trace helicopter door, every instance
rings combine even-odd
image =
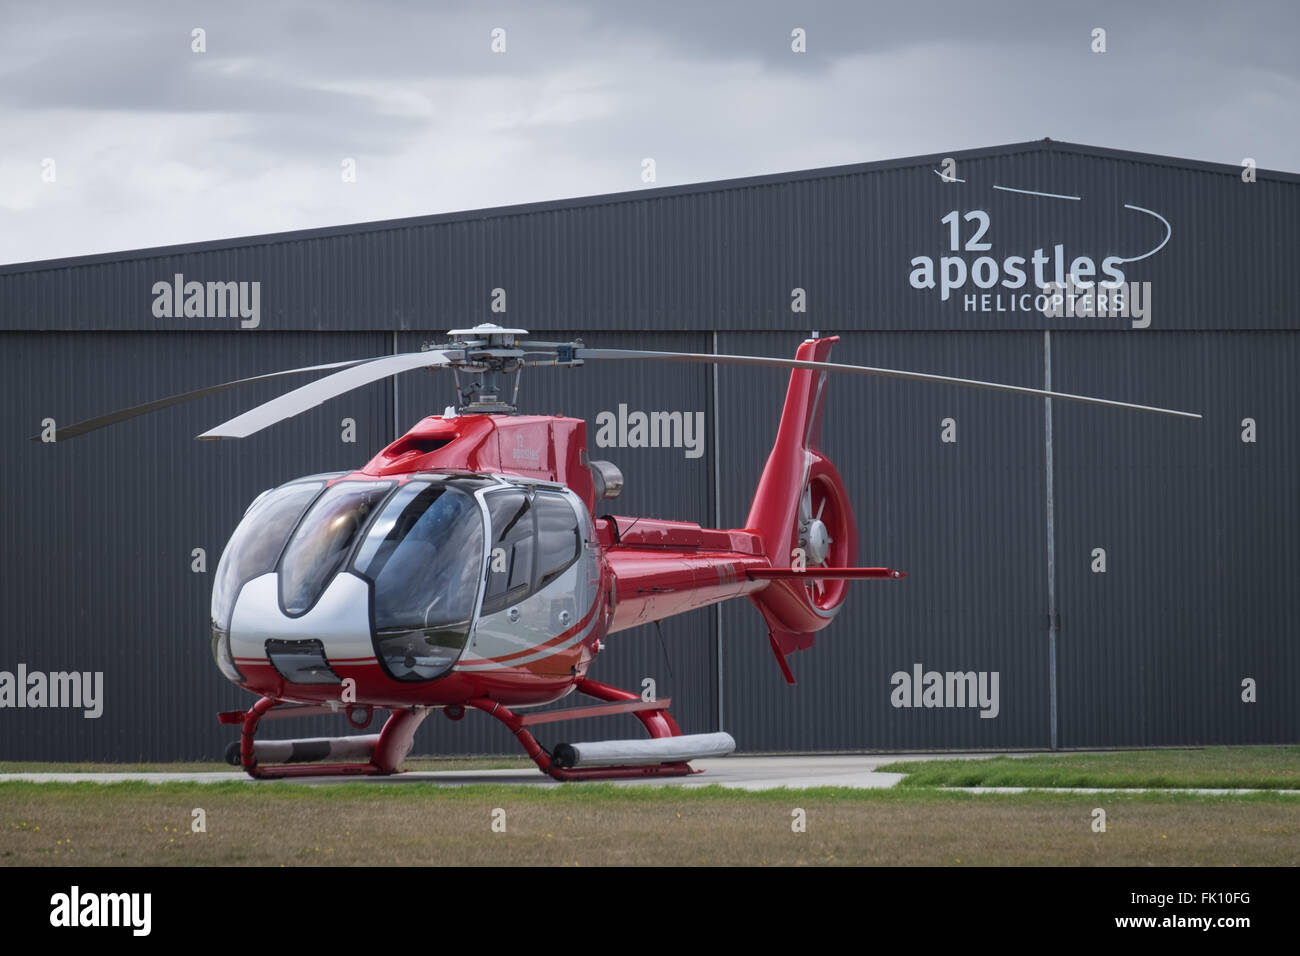
[[[554,663],[556,674],[568,674],[576,651],[579,599],[586,599],[587,577],[571,570],[582,553],[582,537],[577,513],[566,496],[558,492],[513,489],[486,495],[492,528],[483,605],[473,648],[480,657],[514,665],[539,664],[531,669],[540,674],[549,672],[544,662]]]

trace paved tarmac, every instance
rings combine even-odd
[[[818,755],[778,756],[732,756],[691,761],[694,768],[702,772],[686,777],[647,777],[613,781],[628,786],[652,786],[675,785],[693,787],[715,785],[750,790],[763,790],[783,787],[800,788],[833,786],[861,788],[892,787],[902,778],[902,774],[878,772],[878,767],[903,760],[976,759],[996,756],[991,753],[934,753],[922,754]],[[539,786],[557,786],[558,782],[531,768],[495,770],[416,771],[385,777],[311,777],[291,778],[291,782],[304,785],[362,781],[380,785],[437,784],[451,786],[473,784],[521,784]],[[155,783],[182,782],[209,783],[240,781],[258,784],[239,770],[210,772],[94,772],[16,773],[0,774],[0,780],[22,780],[38,782],[86,782],[109,783],[132,781]]]
[[[767,790],[781,788],[847,787],[865,789],[894,787],[905,775],[879,771],[881,766],[904,761],[964,759],[986,759],[999,754],[983,753],[936,753],[837,755],[732,756],[691,761],[698,773],[685,777],[646,777],[611,781],[626,786],[673,786],[698,787],[714,785],[747,790]],[[420,784],[459,786],[474,784],[514,784],[547,787],[559,786],[558,782],[531,768],[491,770],[414,771],[385,777],[298,777],[283,781],[301,785],[323,785],[354,781],[386,786]],[[209,772],[69,772],[0,774],[0,781],[119,783],[133,781],[159,784],[177,782],[203,783],[244,782],[254,786],[264,784],[237,770]],[[1079,793],[1139,793],[1148,788],[1067,788],[975,787],[960,788],[963,792],[988,794],[1038,792]],[[1218,795],[1255,793],[1262,791],[1200,788],[1149,788],[1154,791]],[[1266,792],[1299,795],[1300,790],[1272,790]],[[1029,756],[1024,751],[1005,756]]]

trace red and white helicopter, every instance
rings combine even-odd
[[[409,753],[417,726],[435,709],[458,721],[472,707],[505,723],[543,772],[560,779],[692,773],[688,760],[730,753],[736,745],[728,733],[683,735],[668,711],[670,700],[649,700],[588,678],[589,668],[611,634],[730,599],[747,596],[764,618],[777,662],[790,683],[789,653],[807,648],[842,608],[849,580],[904,578],[888,567],[858,567],[856,522],[840,475],[818,446],[829,371],[947,383],[1197,418],[1196,414],[1017,386],[825,361],[837,336],[805,340],[793,359],[587,348],[582,344],[529,341],[525,330],[482,325],[448,332],[449,343],[426,351],[277,372],[173,396],[57,430],[56,441],[246,383],[310,372],[332,372],[198,436],[203,439],[242,438],[353,389],[409,370],[447,368],[455,374],[458,404],[423,420],[357,471],[299,478],[265,492],[251,504],[223,552],[213,583],[211,649],[223,675],[260,698],[247,710],[218,715],[242,731],[228,756],[254,777],[393,773]],[[585,421],[568,417],[519,415],[515,406],[520,372],[526,366],[579,366],[594,359],[756,365],[792,370],[778,433],[743,528],[714,530],[689,522],[603,515],[598,506],[620,493],[624,477],[612,463],[588,459]],[[530,729],[548,721],[634,713],[650,739],[541,746]],[[261,720],[337,712],[363,730],[381,708],[391,713],[379,733],[298,740],[255,740]],[[601,703],[562,711],[528,712],[576,691]]]

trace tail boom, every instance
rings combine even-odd
[[[749,595],[768,625],[770,645],[787,682],[795,683],[786,656],[812,645],[815,633],[828,626],[841,609],[851,580],[896,580],[906,575],[892,568],[857,568],[857,528],[848,494],[837,468],[820,450],[821,425],[826,403],[827,372],[813,368],[797,368],[792,371],[777,436],[755,493],[746,527],[762,539],[771,568],[749,571],[749,577],[769,583],[763,590]],[[825,362],[837,336],[803,341],[795,357],[798,362]]]

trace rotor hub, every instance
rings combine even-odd
[[[454,409],[460,413],[516,414],[521,370],[527,365],[578,366],[584,363],[573,354],[583,344],[579,341],[562,343],[523,341],[528,330],[503,327],[493,323],[483,323],[474,327],[448,330],[448,344],[424,343],[421,351],[444,350],[448,355],[443,367],[449,368],[454,376],[458,399]]]
[[[527,330],[514,328],[504,328],[494,323],[483,323],[472,328],[449,330],[447,334],[450,341],[458,345],[467,347],[502,348],[513,348],[517,343],[519,337],[528,335]]]
[[[800,540],[800,545],[804,551],[807,563],[811,565],[820,565],[825,561],[829,553],[832,540],[825,524],[817,518],[811,518],[803,527]]]

